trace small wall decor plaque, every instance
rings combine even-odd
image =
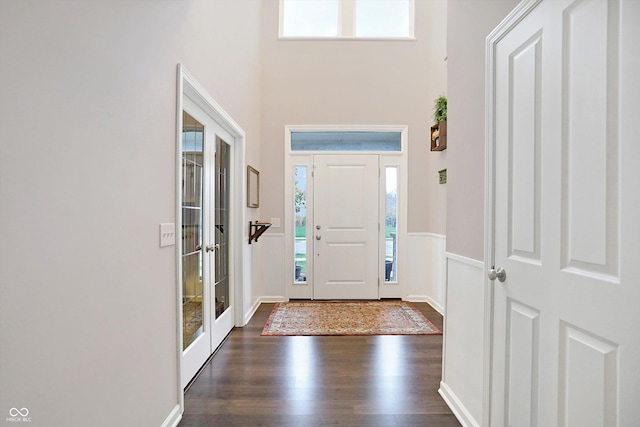
[[[447,169],[443,169],[439,171],[438,170],[439,176],[439,184],[446,184],[447,180]]]

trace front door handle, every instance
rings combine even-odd
[[[316,240],[321,240],[321,235],[317,235],[315,236]]]
[[[506,278],[506,271],[501,267],[495,269],[495,267],[492,267],[489,271],[488,276],[491,281],[495,281],[496,277],[500,282],[505,282]]]

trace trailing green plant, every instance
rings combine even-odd
[[[446,96],[442,95],[435,100],[434,113],[434,118],[436,123],[447,120],[447,100]]]

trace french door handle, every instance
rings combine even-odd
[[[210,252],[215,251],[220,249],[220,245],[218,244],[214,244],[216,245],[207,245],[206,248],[206,252]]]

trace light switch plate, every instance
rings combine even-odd
[[[175,223],[160,223],[160,247],[175,245]]]
[[[270,225],[274,228],[279,228],[280,226],[280,218],[271,218],[271,221],[270,221],[272,225]]]

